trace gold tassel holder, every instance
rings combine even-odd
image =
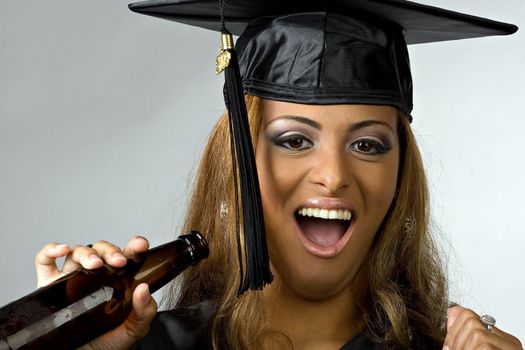
[[[233,36],[229,33],[221,33],[221,49],[216,59],[216,73],[217,75],[224,71],[229,65],[231,60],[231,55],[230,50],[232,50],[234,46],[233,43]]]

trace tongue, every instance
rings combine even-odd
[[[348,227],[348,223],[342,220],[324,219],[309,217],[305,217],[299,216],[297,220],[304,235],[311,241],[316,244],[323,246],[329,246],[334,245],[339,241],[346,231]]]

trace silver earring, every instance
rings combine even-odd
[[[220,215],[221,219],[226,219],[228,212],[228,210],[227,205],[225,201],[222,201],[220,207]]]

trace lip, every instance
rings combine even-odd
[[[355,206],[351,203],[347,201],[333,198],[310,198],[297,208],[296,207],[296,211],[302,208],[308,208],[331,209],[346,209],[351,211],[353,216],[355,213]]]
[[[337,199],[313,198],[302,204],[294,213],[294,224],[299,238],[304,247],[310,254],[323,258],[332,258],[338,255],[346,245],[354,230],[356,218],[355,213],[355,206],[348,202]],[[322,246],[315,243],[308,239],[303,233],[295,217],[295,213],[301,208],[337,209],[346,209],[352,211],[352,218],[349,226],[347,230],[339,240],[334,245],[328,246]]]

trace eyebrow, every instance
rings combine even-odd
[[[382,125],[388,127],[393,133],[394,131],[391,125],[386,122],[373,119],[365,120],[354,124],[349,127],[347,131],[355,131],[369,126],[378,125]],[[279,117],[273,120],[290,119],[298,122],[306,124],[318,130],[322,130],[321,124],[311,119],[299,116],[291,115],[285,115]]]
[[[349,126],[349,131],[355,131],[369,126],[378,125],[382,125],[388,127],[393,133],[394,131],[392,127],[389,123],[383,121],[377,120],[367,120],[353,124],[350,128]]]

